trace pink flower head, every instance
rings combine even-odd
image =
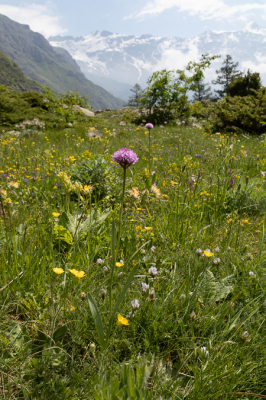
[[[117,163],[125,169],[136,163],[138,160],[138,158],[136,154],[131,150],[127,148],[123,148],[114,153],[114,154],[112,158],[113,161]]]
[[[145,126],[146,129],[152,129],[154,127],[152,123],[147,123]]]

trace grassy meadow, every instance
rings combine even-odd
[[[16,129],[7,111],[0,125],[0,225],[0,311],[0,398],[29,400],[150,399],[266,399],[266,339],[265,335],[266,299],[265,251],[266,167],[266,137],[217,133],[210,135],[196,127],[173,123],[156,126],[150,131],[150,163],[149,158],[149,133],[144,123],[134,124],[135,113],[128,110],[106,112],[92,119],[57,108],[56,112],[35,109],[34,113],[47,124],[44,129],[35,127],[18,134],[9,132]],[[123,169],[111,159],[119,148],[130,148],[140,159],[127,171],[121,230],[119,220],[123,181]],[[90,137],[89,133],[98,132],[102,137]]]

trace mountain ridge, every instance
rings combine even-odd
[[[90,78],[93,82],[93,75],[97,75],[99,82],[99,76],[106,78],[133,85],[137,83],[145,85],[148,78],[155,70],[184,68],[186,64],[190,61],[199,59],[202,54],[208,53],[212,55],[220,54],[223,58],[227,53],[233,56],[234,61],[239,62],[239,68],[245,70],[250,69],[261,74],[262,78],[266,83],[266,69],[264,65],[266,58],[266,28],[259,27],[256,23],[250,23],[242,30],[225,32],[206,31],[197,36],[186,38],[174,37],[170,38],[155,36],[147,34],[139,36],[127,34],[121,34],[104,31],[96,31],[77,38],[71,36],[64,38],[64,36],[50,37],[49,41],[53,47],[59,46],[67,50],[80,66],[82,71],[86,74],[90,74]],[[213,71],[207,72],[211,80],[215,77],[214,67],[218,69],[223,59],[214,61],[211,67]]]
[[[38,82],[43,85],[47,84],[51,89],[58,93],[64,93],[77,90],[83,95],[89,98],[93,107],[97,109],[102,108],[119,108],[123,106],[124,101],[116,98],[101,87],[88,80],[81,71],[77,63],[65,49],[60,50],[51,46],[49,42],[39,33],[31,31],[28,25],[19,24],[5,16],[0,14],[0,50],[7,56],[18,64],[24,74],[31,79]]]

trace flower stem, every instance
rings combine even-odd
[[[150,128],[149,130],[149,174],[150,172]]]
[[[125,191],[126,173],[126,168],[124,168],[123,171],[124,171],[123,178],[123,187],[121,200],[120,209],[119,219],[118,234],[116,250],[116,254],[115,261],[116,262],[117,255],[119,250],[120,242],[121,231],[122,225],[122,215],[123,209],[124,197]]]

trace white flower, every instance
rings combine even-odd
[[[218,253],[219,251],[220,253],[220,248],[218,246],[213,250]]]
[[[131,305],[133,309],[138,309],[140,307],[139,300],[135,299],[131,301]]]
[[[130,311],[129,314],[128,314],[130,318],[134,318],[134,314],[133,311]]]
[[[152,276],[158,275],[157,274],[158,272],[156,267],[151,267],[148,271],[148,273]]]
[[[252,271],[250,271],[249,274],[251,276],[255,276],[254,272]]]
[[[120,272],[118,275],[118,277],[121,277],[123,274],[123,272]]]
[[[216,258],[213,260],[213,264],[218,266],[219,265],[221,261],[220,258]]]
[[[145,292],[149,289],[149,284],[144,283],[140,284],[142,285],[142,292],[146,293]]]
[[[150,252],[154,252],[156,249],[155,245],[154,247],[153,245],[150,250],[152,251]]]
[[[100,258],[98,259],[97,259],[96,263],[100,265],[102,265],[104,262],[104,260]]]
[[[196,251],[196,255],[198,256],[202,255],[203,252],[202,251],[199,247]]]

